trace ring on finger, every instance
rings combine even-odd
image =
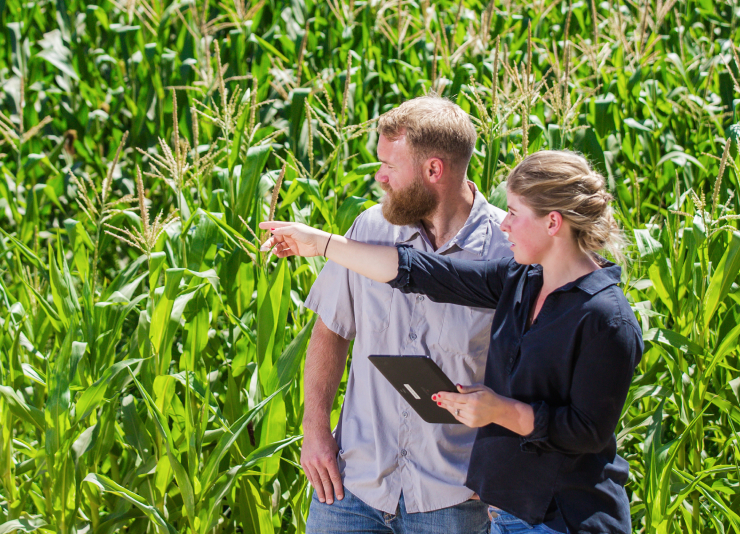
[[[458,416],[459,418],[460,413],[460,409],[456,409],[455,412],[455,416]]]

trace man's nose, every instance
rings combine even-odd
[[[387,176],[379,171],[375,173],[375,180],[382,183],[387,183],[389,180]]]

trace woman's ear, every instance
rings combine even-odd
[[[563,226],[563,218],[561,213],[557,211],[553,211],[548,214],[547,219],[548,224],[547,229],[549,235],[554,236],[558,234],[561,230]]]

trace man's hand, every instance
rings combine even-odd
[[[308,479],[314,488],[320,502],[330,504],[334,503],[334,494],[339,501],[344,498],[343,486],[336,458],[339,448],[331,432],[327,430],[315,431],[304,429],[304,436],[301,454],[301,464]]]

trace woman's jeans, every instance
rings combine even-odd
[[[491,534],[563,534],[543,524],[532,525],[502,510],[490,506],[489,513],[492,517]]]

